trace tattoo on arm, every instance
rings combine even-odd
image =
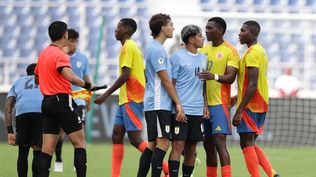
[[[12,125],[13,109],[15,105],[16,99],[15,97],[11,96],[6,99],[5,108],[5,120],[6,126],[12,126]]]

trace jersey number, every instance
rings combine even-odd
[[[29,78],[25,83],[25,89],[29,89],[38,88],[38,85],[31,81],[33,81],[33,78]]]

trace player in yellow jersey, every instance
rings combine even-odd
[[[199,51],[208,57],[208,70],[200,73],[199,77],[207,80],[206,83],[206,91],[208,106],[210,113],[210,119],[204,119],[204,133],[205,131],[204,146],[207,157],[206,159],[207,163],[207,177],[217,177],[217,151],[218,153],[221,165],[221,171],[222,177],[232,177],[230,162],[230,157],[226,145],[226,136],[232,134],[229,110],[230,110],[230,93],[231,85],[235,80],[238,69],[238,65],[239,55],[236,49],[227,41],[225,41],[223,37],[226,30],[226,21],[220,17],[213,17],[208,20],[206,27],[206,32],[207,40],[211,42],[211,44],[207,44]]]
[[[143,109],[143,103],[145,87],[144,61],[142,54],[135,41],[130,39],[138,27],[136,23],[133,19],[127,18],[123,18],[119,22],[115,31],[115,36],[117,40],[121,42],[122,46],[120,51],[119,62],[119,77],[111,87],[104,93],[96,98],[95,103],[100,104],[106,100],[112,93],[118,89],[120,89],[119,96],[119,106],[116,113],[112,137],[113,148],[112,151],[112,177],[119,177],[121,169],[124,153],[124,149],[123,142],[125,134],[127,131],[130,143],[140,151],[143,152],[148,144],[141,137]]]
[[[240,143],[246,164],[251,177],[260,177],[259,163],[269,177],[281,177],[275,171],[264,152],[254,143],[258,135],[262,133],[265,119],[268,108],[268,99],[269,101],[268,92],[267,76],[268,64],[268,57],[264,48],[257,42],[257,38],[260,32],[260,25],[255,21],[247,21],[242,26],[240,31],[239,38],[241,44],[246,44],[248,48],[243,55],[239,62],[238,83],[237,108],[236,112],[233,118],[233,125],[237,127],[237,131],[240,136]]]

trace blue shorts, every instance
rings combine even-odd
[[[232,134],[232,130],[230,118],[230,115],[228,107],[224,105],[217,105],[213,106],[208,106],[208,107],[210,114],[210,118],[208,119],[204,119],[204,131],[205,135],[220,134],[225,134],[230,135]]]
[[[133,100],[132,102],[126,103],[122,105],[119,106],[117,110],[115,115],[115,119],[114,124],[117,125],[124,126],[127,132],[128,131],[141,131],[142,129],[143,109],[143,103],[135,103]]]
[[[252,112],[248,109],[247,109],[243,111],[242,116],[242,120],[240,125],[238,126],[237,127],[237,132],[240,133],[252,133],[261,134],[263,129],[266,115],[266,113],[256,113]]]

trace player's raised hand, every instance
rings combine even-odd
[[[177,104],[179,105],[176,105],[176,121],[181,122],[187,123],[187,119],[185,114],[184,111],[184,110],[181,104]]]
[[[9,133],[8,136],[8,144],[11,145],[15,146],[16,144],[16,137],[14,133]]]

